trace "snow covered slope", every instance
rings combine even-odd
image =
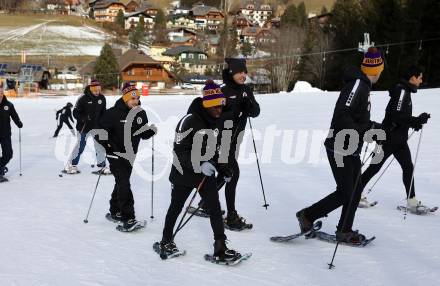
[[[205,262],[202,255],[212,251],[213,239],[208,220],[196,217],[177,235],[176,242],[179,247],[188,251],[186,256],[162,262],[152,249],[152,244],[160,239],[165,215],[170,199],[170,184],[168,180],[173,131],[177,122],[185,113],[192,99],[188,96],[161,97],[155,96],[142,99],[150,120],[159,126],[159,134],[156,140],[155,168],[154,219],[150,220],[150,188],[151,148],[150,141],[143,142],[132,179],[137,219],[148,219],[148,226],[141,232],[128,234],[115,231],[115,225],[104,219],[114,182],[112,176],[102,177],[87,224],[83,223],[98,176],[90,174],[90,164],[94,163],[93,144],[89,144],[78,167],[83,171],[80,175],[59,177],[59,172],[66,160],[72,139],[65,128],[57,140],[51,138],[56,126],[54,109],[62,107],[67,101],[76,102],[74,97],[28,99],[12,99],[24,124],[22,131],[22,177],[19,176],[18,130],[14,127],[13,134],[14,157],[9,166],[9,183],[0,184],[1,202],[0,233],[0,285],[228,285],[436,285],[440,279],[440,213],[424,216],[409,215],[403,221],[403,214],[395,209],[397,205],[403,203],[405,194],[399,165],[394,163],[369,197],[380,202],[375,208],[358,210],[354,227],[369,236],[375,235],[377,239],[369,246],[362,249],[340,246],[335,261],[336,268],[330,271],[327,266],[335,246],[315,240],[301,239],[284,244],[269,242],[269,236],[295,233],[299,230],[295,215],[296,211],[314,202],[334,190],[335,186],[321,143],[329,124],[337,93],[308,94],[258,96],[262,111],[260,116],[252,121],[254,128],[269,208],[264,210],[252,143],[249,137],[244,141],[241,157],[241,174],[237,195],[237,211],[255,225],[253,230],[239,233],[226,231],[231,247],[243,252],[254,252],[251,259],[235,267],[224,267]],[[440,155],[438,151],[440,140],[439,90],[422,90],[413,97],[414,113],[428,112],[433,115],[424,132],[415,179],[417,197],[430,206],[440,205]],[[382,120],[388,97],[385,92],[373,92],[372,97],[372,120]],[[333,232],[339,217],[339,209],[324,219],[323,231]],[[414,158],[419,134],[409,140]],[[108,97],[109,107],[117,98]],[[220,194],[224,208],[224,190]]]

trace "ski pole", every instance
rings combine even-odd
[[[172,241],[176,235],[182,228],[182,223],[188,212],[188,207],[187,207],[184,214],[183,215],[172,237]],[[206,178],[206,175],[199,184],[195,191],[193,196],[190,201],[189,206],[191,206],[197,194],[201,189],[202,188]]]
[[[22,154],[21,147],[22,143],[21,136],[21,128],[19,128],[19,175],[22,176]]]
[[[407,196],[407,202],[413,190],[414,176],[415,171],[418,158],[419,151],[423,134],[423,126],[422,124],[421,132],[419,138],[416,154],[414,164],[411,181],[409,190]],[[404,217],[405,220],[406,218],[408,208],[405,208]]]
[[[83,221],[85,222],[83,223],[88,223],[88,219],[89,215],[94,199],[96,193],[100,180],[101,176],[103,172],[103,169],[106,167],[104,166],[103,166],[100,171],[98,178],[93,194],[89,207],[87,213],[86,217]]]
[[[395,157],[393,157],[391,161],[390,161],[386,167],[382,172],[380,175],[369,189],[367,192],[367,194],[371,193],[376,184],[377,184],[382,177],[388,169],[392,163],[395,159]],[[414,129],[408,138],[408,140],[412,137],[415,132]]]
[[[351,195],[350,200],[348,205],[348,209],[350,209],[353,202],[354,196],[355,193],[359,183],[362,171],[362,166],[361,166],[357,175],[353,189]],[[330,263],[328,263],[330,269],[334,268],[335,266],[333,263],[336,255],[339,244],[340,243],[338,239],[337,241],[332,258]],[[344,218],[342,226],[344,226],[341,228],[344,228],[347,221],[348,215],[349,212],[347,212]],[[361,162],[365,161],[366,153],[367,152],[365,152]],[[366,150],[367,150],[370,143],[367,143]]]
[[[152,166],[151,185],[151,214],[150,218],[153,219],[154,217],[153,211],[154,201],[154,151],[155,153],[154,144],[154,135],[152,138],[152,148],[151,146],[152,152]]]
[[[253,145],[255,153],[257,165],[259,176],[261,186],[262,190],[263,197],[264,199],[264,203],[263,207],[267,208],[269,205],[268,203],[267,205],[265,194],[264,187],[262,179],[261,171],[259,161],[256,147],[253,130],[252,124],[250,118],[248,119],[249,121],[250,127],[253,143]]]

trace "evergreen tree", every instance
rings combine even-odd
[[[90,8],[89,11],[88,15],[90,19],[94,19],[94,12],[92,8]]]
[[[168,41],[166,30],[166,18],[164,13],[160,8],[157,13],[155,19],[154,36],[156,41],[160,42],[164,42]]]
[[[145,23],[143,19],[143,17],[141,17],[134,30],[130,33],[129,38],[130,46],[133,48],[137,49],[144,40],[145,36],[145,31],[144,29]]]
[[[222,30],[220,34],[220,44],[218,49],[217,50],[217,54],[219,58],[232,57],[237,55],[238,53],[237,49],[238,41],[238,34],[236,29],[229,29],[228,30],[226,18],[224,24],[224,25]]]
[[[124,14],[122,10],[119,10],[116,17],[115,22],[118,26],[124,29],[125,27],[125,21]]]
[[[253,49],[252,45],[250,43],[246,42],[244,42],[241,47],[241,54],[246,57],[250,56],[251,54],[252,56]]]
[[[117,87],[118,83],[119,67],[115,56],[109,44],[106,43],[103,47],[101,51],[100,56],[98,57],[94,67],[93,72],[96,76],[96,77],[101,83],[104,88],[110,88]]]
[[[286,9],[284,13],[281,17],[281,26],[286,27],[290,27],[294,26],[299,27],[305,27],[307,24],[307,18],[308,20],[306,9],[304,2],[302,2],[297,6],[294,4],[289,5]]]
[[[363,34],[365,31],[365,25],[362,17],[360,4],[358,0],[336,0],[332,11],[333,17],[330,19],[332,44],[330,48],[333,50],[352,49],[356,48],[359,42],[363,40]],[[325,71],[326,76],[325,81],[325,89],[332,90],[339,90],[342,86],[342,76],[344,71],[348,66],[353,65],[360,66],[363,54],[355,50],[350,51],[343,51],[335,53],[332,53],[326,56]]]

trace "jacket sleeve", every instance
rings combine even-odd
[[[368,97],[369,90],[362,81],[358,79],[349,84],[347,84],[341,92],[335,107],[334,116],[335,128],[339,130],[348,129],[353,129],[358,131],[362,131],[366,128],[358,124],[354,119],[354,114],[359,105],[361,104],[363,99]]]
[[[404,125],[410,127],[414,127],[417,123],[417,117],[412,116],[410,111],[408,110],[409,108],[408,99],[404,89],[400,88],[395,88],[392,92],[392,103],[390,107],[391,109],[391,121],[400,125]]]
[[[11,104],[10,107],[10,115],[12,119],[17,126],[17,127],[21,128],[23,126],[21,121],[17,113],[13,104]]]
[[[245,110],[248,114],[248,116],[254,118],[260,115],[260,107],[257,101],[256,100],[254,95],[251,89],[247,87],[246,91],[247,95],[245,99],[244,97],[245,105]]]
[[[83,94],[77,101],[73,110],[73,115],[76,120],[81,122],[85,122],[87,118],[87,113],[85,105],[86,98]]]
[[[59,110],[56,112],[56,118],[58,121],[59,116],[62,112],[64,108]]]

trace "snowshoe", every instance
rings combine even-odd
[[[413,214],[420,215],[425,215],[429,213],[430,212],[435,212],[438,208],[439,207],[430,208],[424,205],[414,197],[412,198],[407,199],[407,206],[398,206],[397,209],[405,212],[409,212]]]
[[[237,254],[233,259],[227,260],[223,260],[216,257],[210,254],[205,254],[204,257],[205,260],[215,264],[225,265],[229,266],[233,266],[238,264],[243,261],[249,259],[252,255],[252,253],[248,253],[244,254],[237,253]]]
[[[311,237],[313,237],[313,233],[321,229],[322,225],[322,221],[316,221],[313,225],[311,230],[305,232],[301,232],[296,234],[285,236],[274,236],[270,238],[271,241],[276,242],[286,242],[295,239],[304,235],[308,238]]]
[[[224,221],[225,228],[229,230],[236,231],[241,231],[247,229],[252,229],[254,225],[246,223],[246,220],[239,216],[237,212],[235,211],[231,211],[233,212],[228,212],[228,214]]]
[[[97,175],[101,174],[102,175],[112,175],[111,170],[107,167],[103,167],[105,168],[102,168],[98,170],[93,171],[90,173]]]
[[[125,232],[132,232],[136,231],[145,227],[147,223],[144,219],[144,221],[138,221],[135,219],[129,219],[129,220],[121,222],[116,228],[118,231]]]
[[[420,205],[416,207],[409,207],[401,206],[397,206],[397,210],[403,211],[404,212],[408,212],[417,215],[427,215],[428,213],[432,213],[438,210],[438,207],[432,207],[432,208],[424,206],[425,205]]]
[[[76,174],[78,174],[82,172],[76,167],[78,166],[72,165],[67,165],[69,166],[65,166],[67,167],[61,171],[62,173],[71,175]]]
[[[120,212],[118,212],[115,214],[107,213],[105,216],[106,219],[114,223],[118,223],[122,222],[122,217]]]
[[[230,249],[227,248],[225,239],[219,239],[214,242],[214,253],[213,255],[207,254],[204,255],[205,260],[209,261],[213,263],[225,265],[235,265],[239,263],[244,260],[248,259],[252,254],[250,253],[243,255],[238,252],[234,250]]]
[[[162,242],[156,242],[153,244],[153,248],[156,253],[158,253],[161,259],[164,260],[177,257],[182,256],[186,254],[186,250],[181,251],[179,250],[174,242],[166,242],[160,241]]]
[[[210,216],[208,209],[202,208],[196,208],[192,206],[188,206],[187,209],[188,213],[193,214],[196,216],[202,217],[209,218]],[[221,212],[223,216],[225,213],[225,211],[223,210]]]
[[[361,198],[359,203],[358,208],[369,208],[374,206],[377,205],[378,201],[369,202],[367,198],[366,197],[362,197],[364,198]]]
[[[371,243],[375,238],[375,236],[371,237],[372,238],[367,238],[363,235],[353,231],[349,234],[345,233],[344,235],[340,233],[336,235],[329,234],[325,232],[321,231],[316,231],[318,232],[313,232],[313,237],[310,238],[316,238],[319,240],[332,243],[338,243],[354,247],[364,247]]]

